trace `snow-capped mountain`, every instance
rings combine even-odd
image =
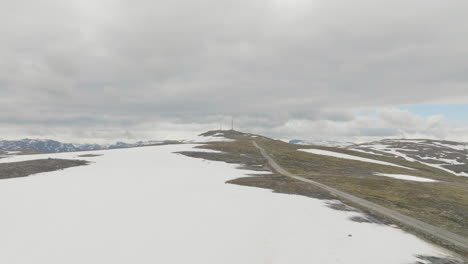
[[[101,149],[101,146],[96,144],[82,144],[84,145],[76,144],[63,143],[56,141],[52,140],[32,139],[23,139],[21,140],[4,140],[0,141],[0,149],[8,151],[23,150],[33,150],[41,152],[67,152],[85,150],[92,150]]]
[[[337,147],[345,147],[350,146],[356,144],[352,142],[346,142],[327,140],[305,140],[294,139],[289,141],[289,143],[293,144],[308,145],[318,146]]]
[[[448,141],[431,140],[423,139],[416,140],[404,139],[386,139],[378,141],[355,145],[347,147],[348,149],[357,151],[366,152],[372,154],[396,157],[402,158],[411,161],[415,161],[444,170],[453,174],[460,176],[468,176],[468,143]]]
[[[64,143],[57,141],[53,140],[35,139],[23,139],[21,140],[0,140],[0,150],[8,151],[25,150],[32,150],[40,152],[49,153],[64,152],[85,151],[94,150],[109,149],[124,148],[141,146],[158,144],[167,143],[172,143],[175,141],[140,141],[133,143],[117,142],[114,144],[107,145],[91,144],[80,144]]]

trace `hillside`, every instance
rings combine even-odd
[[[370,153],[377,155],[400,158],[410,161],[416,161],[426,165],[438,168],[459,176],[468,176],[468,143],[448,141],[428,140],[424,139],[416,140],[398,139],[400,140],[390,140],[388,139],[379,141],[356,145],[348,146],[348,149]]]
[[[458,176],[468,176],[468,143],[440,140],[416,139],[385,139],[383,140],[359,144],[355,144],[350,142],[330,141],[316,140],[312,141],[308,140],[290,140],[289,143],[293,144],[329,147],[337,147],[370,154],[403,159],[409,161],[414,161],[443,170]]]
[[[193,155],[207,159],[222,160],[243,164],[248,168],[252,167],[251,160],[261,159],[251,143],[253,139],[270,153],[278,163],[290,172],[352,194],[391,209],[466,237],[468,233],[467,223],[468,215],[468,178],[457,176],[444,170],[415,161],[411,161],[400,158],[381,155],[376,155],[342,148],[313,146],[290,144],[260,136],[232,131],[214,131],[203,134],[208,136],[222,133],[224,137],[236,139],[236,142],[225,142],[213,143],[201,147],[220,151],[224,153],[197,154]],[[268,188],[278,192],[293,193],[313,197],[326,197],[326,194],[317,194],[321,191],[308,188],[305,184],[294,182],[290,184],[282,177],[273,177],[266,179],[253,177],[243,180],[237,180],[232,183]]]

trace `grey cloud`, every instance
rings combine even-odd
[[[467,1],[373,1],[369,0],[349,1],[260,0],[146,1],[66,1],[50,0],[35,2],[19,0],[1,3],[0,14],[4,22],[0,26],[0,123],[25,128],[28,123],[48,131],[75,131],[69,128],[124,127],[138,135],[138,130],[155,123],[188,124],[200,124],[199,128],[210,127],[233,115],[248,129],[284,136],[299,133],[287,127],[291,120],[308,120],[315,123],[360,124],[355,110],[390,107],[406,104],[467,102],[468,38],[468,18],[465,13],[468,8]],[[410,123],[405,115],[381,113],[380,118],[395,128],[377,128],[346,129],[339,125],[337,135],[390,135],[394,129]],[[429,128],[429,123],[424,128],[416,125],[415,130]]]

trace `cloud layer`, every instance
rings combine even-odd
[[[389,1],[361,0],[355,1],[291,0],[113,1],[48,0],[37,2],[20,0],[1,2],[0,14],[5,22],[0,25],[0,111],[1,138],[21,135],[67,137],[73,140],[112,140],[117,138],[150,137],[177,135],[212,128],[231,115],[236,115],[242,128],[280,137],[340,136],[349,137],[415,135],[459,139],[465,130],[464,126],[445,121],[443,117],[419,117],[393,108],[399,105],[468,103],[468,37],[468,1]],[[370,110],[378,114],[359,114]]]

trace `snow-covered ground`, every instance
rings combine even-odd
[[[421,182],[439,182],[436,180],[420,177],[408,175],[398,174],[393,174],[377,173],[373,174],[379,176],[384,176],[398,179],[405,180]]]
[[[338,158],[353,160],[361,161],[366,162],[379,164],[384,165],[393,166],[407,169],[414,170],[413,168],[406,167],[391,163],[372,159],[365,158],[357,156],[350,155],[337,152],[329,151],[318,149],[300,149],[300,151],[302,151],[314,154],[330,156]]]
[[[173,152],[193,150],[194,145],[182,144],[89,152],[20,156],[14,156],[0,160],[6,162],[50,157],[63,158],[76,158],[80,155],[91,153],[104,155],[84,159],[92,161],[90,165],[70,168],[60,171],[44,173],[28,177],[0,181],[0,263],[28,264],[33,263],[61,264],[104,263],[224,263],[321,263],[373,264],[377,263],[396,264],[416,262],[415,254],[444,256],[444,251],[396,228],[372,223],[359,223],[348,220],[359,213],[339,211],[328,208],[325,201],[299,196],[274,193],[268,190],[231,185],[224,182],[255,172],[235,169],[236,165],[191,158]]]

